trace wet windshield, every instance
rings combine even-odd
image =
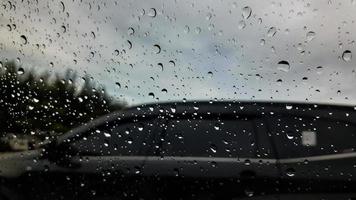
[[[0,199],[14,196],[17,190],[38,191],[32,198],[68,198],[67,194],[75,194],[77,198],[103,197],[108,198],[168,198],[173,188],[181,188],[182,199],[196,198],[247,197],[279,193],[312,193],[350,192],[355,183],[356,143],[356,95],[354,87],[356,75],[355,60],[356,0],[291,1],[239,1],[133,0],[86,1],[80,0],[42,1],[0,1],[0,179],[3,183],[0,187]],[[37,176],[47,188],[25,186],[31,176]],[[52,185],[61,185],[67,192],[54,189]],[[240,184],[241,191],[234,191],[235,184]],[[109,188],[122,188],[115,192]],[[320,181],[320,189],[314,181]]]

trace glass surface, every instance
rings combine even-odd
[[[0,200],[27,199],[235,199],[273,197],[280,199],[314,198],[319,199],[338,198],[355,199],[356,177],[356,63],[355,59],[356,17],[356,0],[110,0],[1,0],[0,5]]]

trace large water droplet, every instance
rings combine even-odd
[[[65,6],[63,2],[61,0],[60,5],[60,9],[63,11],[61,12],[65,12]]]
[[[19,68],[17,71],[17,74],[21,75],[25,73],[23,72],[25,72],[23,68]]]
[[[118,88],[121,88],[121,84],[118,82],[114,83],[116,84]]]
[[[155,98],[155,96],[153,92],[151,92],[147,95],[150,97]]]
[[[154,51],[157,55],[158,54],[161,52],[161,47],[157,44],[156,44],[152,47],[154,47]]]
[[[288,61],[283,60],[278,62],[278,67],[277,69],[281,71],[288,72],[290,69],[290,65]]]
[[[209,77],[213,77],[213,72],[211,71],[209,71],[208,74]]]
[[[28,40],[27,42],[27,37],[24,35],[22,35],[20,36],[22,44],[25,44],[23,45],[27,44]]]
[[[347,62],[351,61],[352,57],[352,54],[350,50],[345,50],[342,54],[342,59]]]
[[[108,138],[111,137],[111,134],[110,134],[106,132],[102,133],[104,134],[104,136]]]
[[[161,71],[165,70],[164,69],[164,67],[162,63],[161,63],[156,64],[160,67]]]
[[[243,8],[242,11],[242,15],[244,19],[247,19],[251,16],[252,10],[250,7],[247,6]]]
[[[291,105],[286,105],[286,109],[289,110],[290,110],[294,107]]]
[[[155,8],[150,8],[147,15],[151,17],[156,17],[157,13],[157,12]]]
[[[289,131],[289,132],[286,133],[286,137],[290,140],[293,140],[294,138],[293,133]]]

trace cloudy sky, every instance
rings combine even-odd
[[[48,70],[52,73],[62,73],[67,69],[73,69],[81,76],[90,75],[99,84],[105,87],[107,92],[116,98],[126,100],[130,105],[150,102],[165,101],[200,100],[198,99],[300,101],[349,104],[356,105],[356,83],[355,60],[352,56],[355,48],[356,24],[356,1],[346,0],[291,1],[287,0],[273,1],[264,0],[230,1],[207,0],[201,1],[166,0],[119,0],[115,1],[103,0],[81,1],[77,0],[51,1],[37,0],[39,1],[3,1],[0,10],[0,60],[15,60],[27,70],[33,69],[40,72]]]

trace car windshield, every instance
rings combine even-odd
[[[356,71],[355,50],[356,26],[356,0],[325,0],[319,1],[289,0],[204,0],[200,1],[178,0],[63,0],[59,1],[41,0],[2,0],[0,7],[0,198],[11,199],[21,190],[34,199],[49,198],[77,198],[172,198],[172,188],[180,188],[181,198],[243,198],[274,194],[313,195],[302,198],[316,198],[315,194],[336,193],[350,193],[356,184],[356,137]],[[35,186],[28,182],[35,175],[41,183]],[[237,183],[242,192],[234,190]],[[38,185],[49,185],[45,189]],[[111,188],[122,188],[118,192]]]

